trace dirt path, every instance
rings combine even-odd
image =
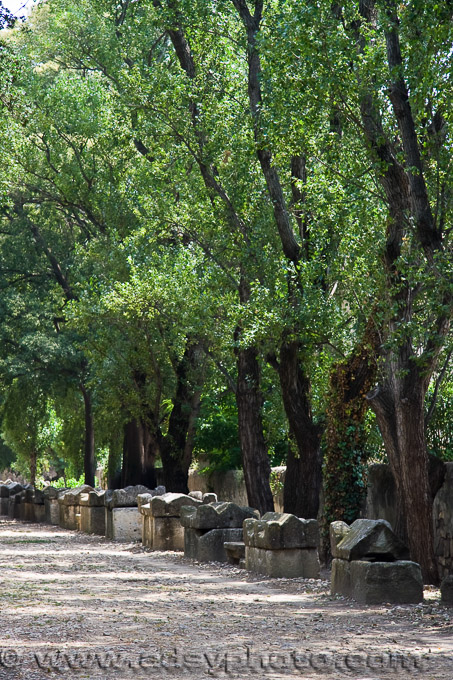
[[[428,589],[423,606],[380,607],[362,606],[343,599],[330,597],[328,581],[273,579],[255,577],[242,570],[223,565],[201,565],[185,560],[180,553],[151,553],[133,545],[120,544],[55,527],[22,523],[3,519],[0,523],[0,678],[35,680],[46,678],[102,678],[114,680],[122,678],[272,678],[349,678],[353,680],[420,677],[426,679],[449,680],[453,678],[453,611],[439,606],[439,591]]]

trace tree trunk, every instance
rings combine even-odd
[[[389,370],[392,380],[383,387],[377,388],[368,397],[376,415],[383,438],[406,522],[406,528],[411,558],[420,564],[425,582],[437,584],[439,577],[433,549],[432,503],[428,473],[428,457],[425,438],[424,415],[425,379],[419,376],[417,367],[407,368],[406,375],[402,373],[401,366],[393,365]]]
[[[31,450],[30,459],[30,484],[34,487],[36,482],[37,464],[37,453],[36,449]]]
[[[328,535],[330,522],[339,520],[350,523],[359,517],[366,491],[366,434],[364,430],[364,420],[368,406],[366,395],[372,387],[375,381],[377,368],[377,357],[380,345],[380,336],[372,315],[367,325],[362,340],[347,360],[337,363],[332,370],[330,377],[330,388],[326,411],[326,443],[324,481],[325,501],[325,519],[324,536]]]
[[[238,374],[236,394],[236,399],[238,411],[238,426],[243,468],[249,505],[259,510],[261,514],[275,509],[269,481],[271,469],[266,442],[264,437],[261,410],[263,401],[260,386],[260,371],[255,348],[237,349],[237,366]]]
[[[124,427],[123,454],[122,483],[123,487],[140,484],[144,484],[144,441],[142,424],[139,419],[135,418],[127,423]]]
[[[321,439],[321,428],[313,422],[309,394],[310,384],[302,369],[300,359],[300,343],[296,340],[283,343],[280,352],[280,360],[277,367],[282,393],[284,408],[289,422],[291,439],[295,442],[297,448],[289,447],[284,487],[284,511],[303,518],[317,518],[322,478],[322,466],[320,445]]]
[[[94,421],[92,409],[91,395],[90,394],[83,384],[81,384],[80,389],[82,393],[84,401],[85,429],[84,454],[84,475],[85,483],[93,487],[95,486],[95,474],[96,468],[95,451],[94,428]]]
[[[192,342],[188,342],[183,356],[176,369],[177,379],[177,387],[169,422],[167,435],[161,439],[161,455],[163,467],[164,483],[168,491],[183,493],[188,493],[188,473],[192,458],[196,420],[199,412],[203,369],[201,344]]]

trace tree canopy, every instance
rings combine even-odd
[[[186,492],[188,470],[194,456],[208,456],[209,466],[243,465],[250,504],[264,511],[273,508],[269,479],[271,461],[286,463],[285,510],[307,517],[317,516],[323,476],[327,519],[355,519],[363,499],[367,460],[389,459],[401,500],[401,527],[428,580],[435,580],[429,518],[428,449],[441,457],[450,455],[444,432],[451,412],[451,381],[453,264],[451,247],[452,3],[373,1],[321,2],[242,0],[49,0],[37,4],[26,21],[18,25],[0,3],[0,241],[1,331],[0,370],[4,440],[22,458],[26,432],[35,442],[53,427],[60,441],[49,446],[93,482],[95,456],[107,456],[110,482],[154,484],[159,466],[168,489]],[[33,427],[20,414],[29,410],[36,418]],[[417,516],[416,530],[405,520]]]

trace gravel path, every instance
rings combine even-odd
[[[364,606],[330,595],[328,580],[268,579],[225,565],[195,563],[184,559],[181,553],[148,552],[134,544],[122,544],[46,525],[35,525],[0,519],[0,678],[38,680],[45,678],[102,678],[110,680],[137,678],[253,678],[279,680],[283,678],[365,679],[418,677],[429,680],[453,680],[453,610],[439,606],[439,590],[427,589],[423,606]]]

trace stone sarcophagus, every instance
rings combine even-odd
[[[90,485],[81,485],[83,486],[68,489],[59,494],[58,498],[59,510],[59,525],[63,528],[73,530],[80,530],[80,499],[81,495],[94,490]]]
[[[141,485],[136,486],[130,486],[123,489],[113,490],[107,490],[104,497],[105,503],[105,534],[107,538],[116,541],[124,541],[129,542],[140,541],[142,536],[141,515],[138,508],[138,496],[148,493],[151,497],[165,493],[165,487],[161,486],[151,490]]]
[[[242,525],[246,519],[259,519],[259,512],[251,508],[237,505],[233,503],[223,502],[215,502],[208,504],[203,504],[196,507],[181,507],[181,523],[184,528],[184,553],[186,557],[200,561],[208,561],[227,562],[228,558],[223,543],[242,541],[243,534]]]
[[[80,495],[80,530],[85,533],[105,536],[105,507],[104,498],[105,492],[93,490]]]
[[[319,539],[319,530],[318,523],[315,519],[306,520],[287,513],[268,512],[260,519],[248,519],[244,521],[245,569],[272,577],[283,578],[319,578],[320,566],[318,551]]]
[[[333,557],[331,583],[331,593],[343,595],[365,604],[389,603],[406,604],[422,602],[423,597],[423,583],[420,566],[409,560],[409,550],[395,534],[387,521],[381,520],[358,519],[350,526],[343,522],[333,522],[330,526],[331,551]]]
[[[182,506],[195,507],[202,504],[202,500],[179,493],[167,493],[152,498],[146,503],[140,505],[140,512],[142,516],[142,542],[144,546],[156,550],[184,551],[184,531],[180,519]]]

